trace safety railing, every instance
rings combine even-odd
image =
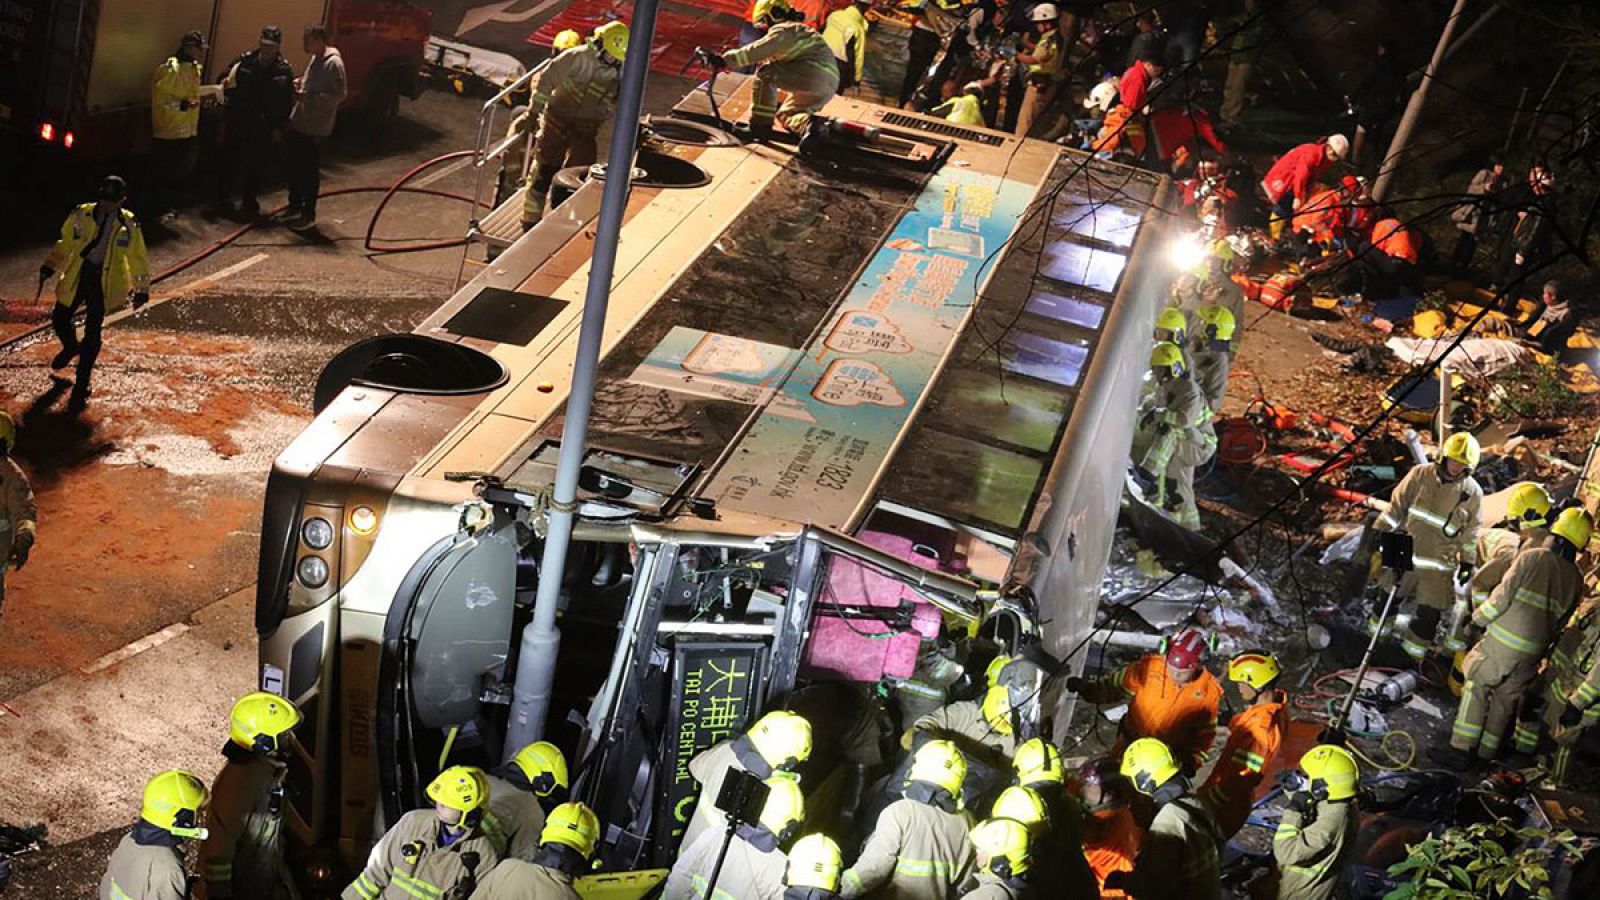
[[[485,181],[492,169],[498,185],[499,169],[492,166],[520,142],[524,148],[520,170],[512,183],[519,185],[525,180],[532,155],[534,128],[526,128],[510,132],[491,145],[497,132],[496,121],[502,107],[509,113],[514,109],[507,102],[508,98],[527,88],[548,64],[547,60],[508,84],[486,101],[481,108],[474,145],[472,203],[466,238],[453,289],[458,289],[463,281],[468,258],[472,247],[483,238],[481,211],[487,208],[492,214],[498,203],[484,204],[483,199]]]

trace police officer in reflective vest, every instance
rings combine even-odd
[[[185,844],[190,839],[204,839],[207,831],[199,825],[209,796],[204,785],[194,774],[179,770],[167,770],[150,779],[144,788],[140,816],[131,831],[114,850],[98,889],[98,900],[188,900],[188,877],[184,869]]]
[[[283,859],[282,826],[285,798],[284,782],[294,729],[302,721],[302,714],[289,700],[271,693],[255,692],[236,700],[230,715],[229,739],[221,751],[227,761],[213,784],[207,825],[209,833],[200,848],[200,864],[209,899],[232,898],[236,900],[288,900],[295,897]]]
[[[481,822],[488,803],[488,786],[482,770],[465,766],[452,766],[433,779],[426,792],[434,807],[407,812],[384,835],[370,853],[365,870],[341,894],[343,900],[417,900],[446,897],[454,892],[470,895],[479,880],[500,861],[493,844],[481,831]]]

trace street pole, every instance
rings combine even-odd
[[[556,623],[563,573],[574,521],[579,471],[583,460],[603,333],[621,226],[630,186],[640,116],[659,0],[635,0],[627,53],[622,70],[613,134],[608,149],[607,168],[560,448],[541,563],[533,617],[522,633],[504,754],[506,758],[543,735],[550,703],[560,636]]]
[[[1371,192],[1374,200],[1380,202],[1385,199],[1388,187],[1400,162],[1423,107],[1430,87],[1442,65],[1457,26],[1464,12],[1467,0],[1456,0],[1421,82],[1411,96],[1380,168],[1379,174]]]

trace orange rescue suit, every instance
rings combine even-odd
[[[1347,200],[1339,190],[1329,189],[1313,194],[1291,217],[1291,229],[1296,232],[1310,232],[1313,241],[1325,245],[1342,235],[1348,210]]]
[[[1192,682],[1180,686],[1171,680],[1163,656],[1152,654],[1128,664],[1106,676],[1084,682],[1079,692],[1084,699],[1102,705],[1128,701],[1128,710],[1120,724],[1117,756],[1128,743],[1140,738],[1153,737],[1165,742],[1182,765],[1186,760],[1191,770],[1203,760],[1214,738],[1222,690],[1214,676],[1204,668]]]
[[[1268,697],[1236,714],[1229,723],[1229,735],[1217,763],[1198,795],[1212,811],[1222,835],[1232,836],[1243,826],[1252,806],[1256,789],[1262,781],[1264,770],[1277,755],[1288,725],[1287,696],[1281,691],[1272,691]]]
[[[1132,871],[1134,861],[1137,857],[1142,835],[1128,806],[1115,805],[1089,811],[1084,822],[1083,852],[1100,888],[1100,898],[1123,898],[1128,895],[1119,890],[1105,888],[1104,883],[1109,874],[1120,871]]]
[[[1418,263],[1420,255],[1416,239],[1411,230],[1398,220],[1393,218],[1380,221],[1372,228],[1372,243],[1374,248],[1392,258],[1401,259],[1414,264]]]

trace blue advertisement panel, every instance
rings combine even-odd
[[[865,268],[834,317],[794,367],[712,483],[709,494],[725,507],[790,520],[842,526],[857,506],[906,425],[942,359],[959,334],[983,282],[993,273],[994,259],[1037,190],[1035,185],[992,175],[947,170],[935,175]]]

